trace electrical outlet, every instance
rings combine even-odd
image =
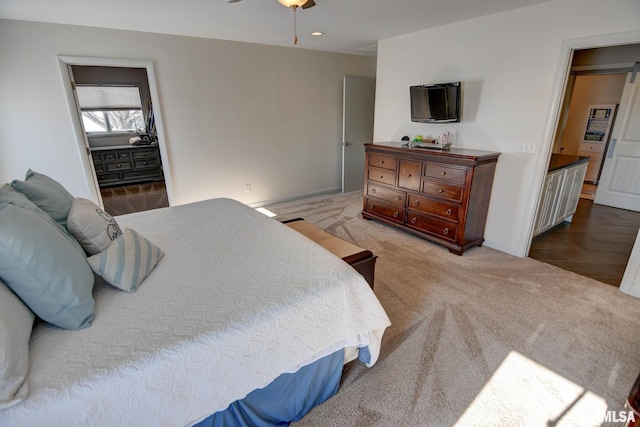
[[[250,192],[251,190],[251,184],[247,183],[244,186],[244,191],[246,192]]]
[[[518,152],[523,153],[531,154],[535,153],[535,145],[531,144],[521,144],[519,147]]]

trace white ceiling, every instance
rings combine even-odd
[[[0,18],[90,26],[241,41],[293,47],[293,12],[275,0],[244,0],[230,4],[225,0],[0,0]],[[550,0],[315,0],[317,6],[297,11],[298,47],[302,48],[347,53],[368,54],[357,49],[375,46],[378,40],[487,15],[546,2]],[[325,34],[320,37],[310,36],[311,31],[321,31]]]

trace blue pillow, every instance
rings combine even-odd
[[[4,204],[11,204],[17,207],[31,211],[41,217],[46,221],[57,227],[68,241],[73,244],[80,253],[84,256],[84,249],[67,228],[54,221],[53,218],[37,206],[22,193],[14,189],[10,185],[6,184],[0,188],[0,207]]]
[[[36,212],[10,203],[0,204],[0,277],[38,317],[56,326],[67,329],[79,329],[89,326],[94,316],[94,302],[92,293],[95,277],[83,254],[63,235],[57,226]]]
[[[46,175],[38,173],[29,169],[26,174],[25,181],[13,180],[11,186],[15,189],[26,195],[31,201],[54,219],[57,223],[66,228],[67,217],[74,198],[61,184]]]

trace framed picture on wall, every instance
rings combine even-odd
[[[584,129],[581,142],[594,143],[606,143],[608,140],[610,130],[614,119],[617,106],[616,104],[612,104],[608,105],[590,105],[587,110]]]

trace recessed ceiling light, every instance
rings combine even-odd
[[[319,31],[315,31],[311,33],[311,35],[316,36],[321,36],[325,33]]]

